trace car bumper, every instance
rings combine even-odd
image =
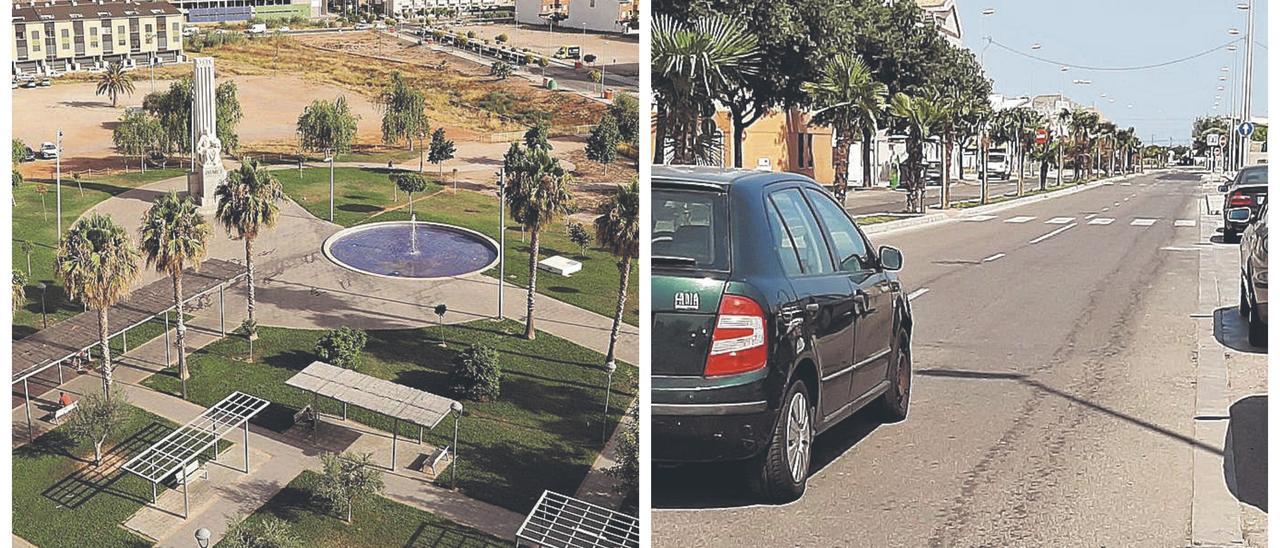
[[[710,462],[748,459],[758,454],[767,444],[776,419],[776,410],[771,408],[765,395],[766,371],[761,371],[728,378],[707,379],[700,377],[653,377],[651,419],[652,460],[659,462]]]

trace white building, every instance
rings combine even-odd
[[[640,4],[639,0],[515,0],[516,19],[519,24],[548,25],[548,19],[557,14],[565,18],[554,23],[554,26],[572,30],[586,30],[598,32],[630,33],[635,32],[629,24],[639,12]]]
[[[513,7],[513,0],[389,0],[391,13],[412,14],[423,9],[428,10],[440,8],[459,10],[469,10],[486,8]]]

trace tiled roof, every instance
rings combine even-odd
[[[61,21],[72,19],[80,19],[89,20],[105,18],[116,18],[167,15],[181,15],[179,9],[167,2],[84,2],[64,0],[55,1],[43,0],[38,2],[20,1],[15,3],[12,10],[13,22],[18,23]]]

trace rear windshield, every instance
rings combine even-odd
[[[1237,178],[1237,185],[1253,185],[1257,184],[1264,185],[1268,183],[1268,170],[1264,168],[1260,169],[1246,169],[1240,172]]]
[[[657,188],[652,193],[652,252],[655,266],[678,268],[693,268],[726,270],[729,266],[729,238],[727,197],[724,193],[701,191],[665,189]]]

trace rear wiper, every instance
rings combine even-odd
[[[665,264],[674,264],[681,265],[696,266],[697,260],[689,257],[675,256],[669,256],[655,255],[650,257],[651,263],[656,264],[660,263]]]

